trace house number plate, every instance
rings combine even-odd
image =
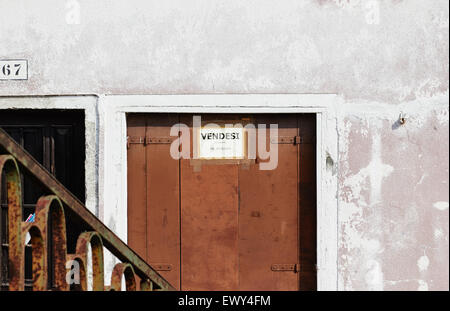
[[[17,59],[19,60],[0,60],[0,80],[27,80],[28,78],[28,64],[27,60],[21,60]]]

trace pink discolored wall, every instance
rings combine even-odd
[[[448,112],[439,109],[428,112],[419,109],[418,113],[409,116],[403,126],[395,120],[376,115],[346,117],[341,124],[339,171],[339,261],[340,289],[352,290],[442,290],[448,288],[449,261],[448,226],[449,217],[448,208],[448,141],[449,137]]]

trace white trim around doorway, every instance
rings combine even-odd
[[[337,290],[338,222],[337,175],[338,143],[336,107],[341,100],[336,94],[197,94],[195,95],[114,95],[100,96],[99,101],[100,130],[99,147],[100,152],[99,157],[99,215],[103,222],[126,242],[127,238],[127,160],[126,137],[126,113],[132,113],[284,113],[314,113],[317,117],[317,163],[317,266],[318,290]]]

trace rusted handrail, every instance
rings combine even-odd
[[[56,289],[69,291],[70,287],[66,281],[67,271],[76,263],[79,267],[80,284],[79,289],[86,290],[87,249],[90,243],[92,250],[93,274],[93,290],[105,290],[104,284],[103,257],[103,245],[122,262],[115,265],[112,273],[110,290],[121,290],[121,276],[125,276],[126,290],[175,290],[172,286],[118,237],[109,229],[52,175],[25,150],[10,137],[4,130],[0,128],[0,185],[2,184],[1,175],[5,172],[7,186],[8,208],[8,223],[9,241],[8,254],[9,290],[24,290],[24,237],[27,232],[31,235],[33,275],[33,290],[47,290],[48,276],[47,257],[51,249],[53,278]],[[53,194],[40,197],[36,205],[35,222],[22,222],[22,201],[20,172],[21,167],[47,188]],[[75,254],[68,254],[66,249],[67,245],[66,227],[64,215],[64,208],[69,209],[81,219],[84,226],[91,230],[82,233],[78,236]],[[136,274],[141,281],[137,282]],[[48,235],[51,229],[50,240]]]

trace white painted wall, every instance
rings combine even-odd
[[[29,60],[29,81],[0,81],[0,96],[97,94],[102,102],[107,95],[156,94],[265,94],[269,93],[296,94],[338,94],[339,102],[327,114],[325,141],[337,142],[336,150],[329,150],[331,159],[322,180],[337,191],[323,194],[322,202],[337,200],[337,285],[341,290],[432,290],[449,288],[448,193],[448,54],[449,6],[445,0],[332,0],[230,1],[134,0],[122,1],[0,0],[0,58],[23,58]],[[113,190],[104,190],[105,182],[124,168],[119,167],[106,171],[123,156],[110,143],[124,136],[112,124],[124,123],[123,115],[115,114],[114,106],[100,105],[98,113],[98,160],[104,167],[99,168],[99,215],[118,232],[125,230],[118,223],[124,216],[120,208],[125,203],[114,196]],[[402,110],[406,115],[406,124],[400,127],[396,120]],[[146,111],[148,105],[143,102],[132,109]],[[9,105],[9,98],[1,98],[0,109]],[[125,186],[119,181],[111,186],[115,191]],[[187,107],[195,106],[196,102],[188,102]]]

